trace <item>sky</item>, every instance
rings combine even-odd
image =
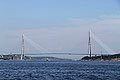
[[[83,53],[87,53],[88,45],[88,33],[90,29],[101,41],[102,41],[110,48],[115,52],[120,52],[120,46],[119,48],[120,40],[119,36],[120,34],[120,4],[119,0],[0,0],[0,54],[16,53],[20,53],[21,45],[21,35],[24,34],[28,39],[28,43],[26,39],[25,42],[25,48],[26,53],[32,52],[35,53],[44,52],[42,49],[38,50],[38,48],[42,47],[46,49],[49,52],[62,52]],[[106,52],[98,43],[93,40],[92,39],[93,53],[98,53],[102,50],[104,52]],[[57,57],[63,57],[68,58],[68,55],[57,55]],[[69,56],[69,58],[74,58],[78,60],[79,56]],[[31,44],[29,40],[29,39],[32,39]]]

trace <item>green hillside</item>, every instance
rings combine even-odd
[[[102,60],[100,59],[106,60],[110,60],[118,58],[119,60],[120,56],[120,52],[119,54],[109,55],[107,55],[95,56],[90,57],[86,56],[81,59],[82,60]]]

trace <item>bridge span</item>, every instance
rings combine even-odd
[[[79,54],[81,53],[27,53],[24,55],[53,55],[51,54],[56,55],[87,55],[89,54],[83,53]],[[104,54],[98,53],[96,54],[91,54],[92,56],[101,55],[107,55],[116,54],[114,53],[108,53],[110,54],[106,53],[102,53]]]

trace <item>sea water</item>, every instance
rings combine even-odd
[[[120,62],[98,61],[0,61],[0,80],[120,80]]]

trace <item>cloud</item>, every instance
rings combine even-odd
[[[100,18],[105,19],[112,19],[110,18],[115,19],[120,18],[120,15],[103,15],[101,16],[100,17]]]
[[[102,20],[95,23],[97,25],[113,25],[111,26],[116,25],[114,26],[118,25],[119,27],[120,23],[120,19],[104,19],[106,20]]]
[[[111,24],[115,25],[119,24],[120,26],[120,15],[104,15],[102,16],[101,16],[97,18],[93,19],[94,18],[90,19],[91,18],[87,19],[76,18],[70,19],[70,20],[72,24],[78,24],[79,26],[84,25],[86,25],[88,28],[88,24],[89,26],[100,25],[106,24],[111,25]]]
[[[71,23],[80,27],[80,26],[83,27],[89,27],[94,25],[94,23],[95,23],[99,20],[95,19],[81,19],[77,18],[75,19],[70,19]]]

